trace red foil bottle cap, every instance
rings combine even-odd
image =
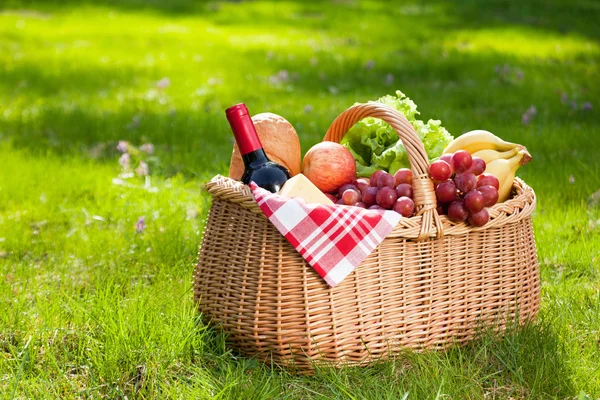
[[[226,115],[233,132],[234,136],[242,156],[251,152],[262,148],[262,146],[253,123],[251,119],[247,108],[245,104],[241,103],[226,109]]]

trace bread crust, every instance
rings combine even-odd
[[[270,113],[261,113],[252,117],[257,133],[267,156],[270,160],[283,166],[289,171],[291,176],[295,176],[301,172],[301,151],[299,138],[293,126],[284,118],[276,114]],[[229,177],[236,180],[240,180],[244,171],[244,165],[236,142],[234,143],[229,170]]]

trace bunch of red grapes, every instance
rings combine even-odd
[[[477,157],[472,157],[470,153],[462,149],[452,154],[445,154],[438,160],[432,163],[429,168],[429,175],[434,181],[435,190],[438,203],[437,213],[447,215],[449,219],[455,222],[468,221],[472,225],[478,227],[485,225],[489,219],[489,214],[486,208],[494,205],[498,200],[499,181],[494,175],[484,173],[486,166],[485,161]]]
[[[414,214],[415,206],[413,199],[412,179],[413,175],[411,169],[400,169],[393,176],[384,170],[379,170],[372,174],[371,179],[360,178],[351,183],[343,185],[338,189],[337,195],[331,194],[326,194],[334,203],[338,204],[354,206],[371,209],[393,210],[405,217],[410,217]]]

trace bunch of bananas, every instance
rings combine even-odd
[[[516,172],[520,166],[527,164],[532,158],[530,154],[524,146],[518,144],[505,141],[485,130],[475,130],[466,133],[453,140],[445,149],[442,154],[450,154],[460,150],[468,151],[474,157],[478,157],[484,160],[486,164],[485,172],[493,175],[499,180],[500,186],[498,190],[499,197],[497,202],[504,202],[510,197]]]

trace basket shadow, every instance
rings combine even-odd
[[[416,382],[422,382],[424,376],[438,376],[441,381],[468,378],[484,396],[499,396],[515,394],[528,398],[566,398],[576,392],[571,369],[562,350],[563,346],[559,335],[545,321],[527,321],[521,324],[514,320],[501,332],[489,325],[480,327],[475,337],[467,343],[456,343],[444,349],[433,349],[421,350],[407,349],[399,353],[375,360],[366,365],[343,366],[317,362],[312,364],[313,370],[295,369],[293,360],[285,366],[279,365],[267,356],[249,356],[229,347],[226,336],[217,326],[213,326],[215,345],[240,370],[259,368],[262,373],[293,377],[310,385],[326,385],[335,380],[344,380],[351,387],[361,387],[361,392],[370,393],[378,391],[377,383],[386,384],[394,383],[399,394],[407,392],[419,393],[428,387],[415,387]],[[431,382],[430,390],[437,390],[438,382]]]
[[[498,386],[510,387],[514,391],[526,394],[531,398],[552,397],[564,398],[576,392],[571,369],[564,361],[566,357],[561,351],[562,346],[560,338],[547,324],[530,321],[520,324],[513,320],[507,324],[506,329],[500,332],[492,326],[481,325],[475,337],[467,343],[456,343],[445,349],[432,349],[420,351],[407,350],[403,353],[376,361],[368,366],[356,367],[354,372],[348,374],[358,373],[367,375],[388,374],[393,366],[406,368],[410,371],[404,380],[409,385],[413,373],[418,381],[417,371],[440,369],[440,374],[449,376],[465,374],[472,370],[478,371],[472,378],[487,395],[496,391]],[[316,365],[314,373],[317,378],[325,378],[333,374],[339,374],[339,368],[323,365]]]
[[[465,363],[470,364],[476,364],[479,368],[482,376],[477,378],[483,386],[487,385],[490,390],[500,382],[509,387],[516,387],[518,392],[524,393],[531,398],[546,398],[553,397],[564,398],[576,392],[571,369],[565,361],[566,357],[562,350],[563,344],[559,336],[549,325],[543,322],[527,322],[522,325],[513,322],[506,327],[505,331],[500,333],[490,327],[482,327],[474,339],[469,343],[463,346],[453,346],[440,356],[449,362],[450,366],[458,371],[464,368]],[[491,378],[482,378],[486,376]]]

